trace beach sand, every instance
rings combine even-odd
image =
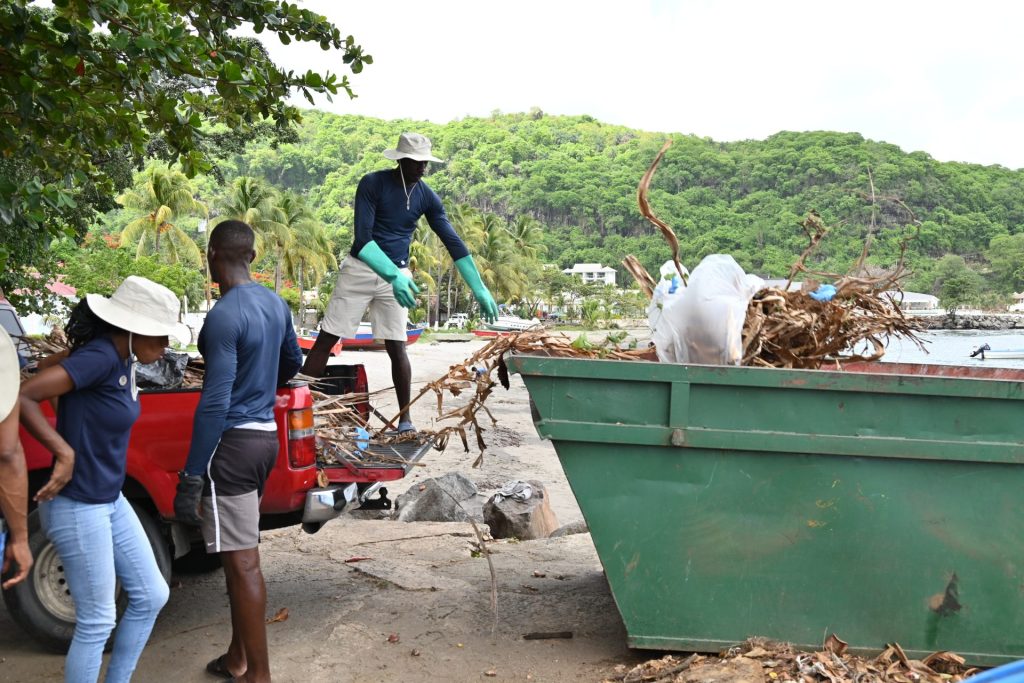
[[[599,681],[617,663],[637,663],[652,654],[627,650],[626,636],[589,534],[525,542],[498,541],[490,544],[495,582],[486,559],[478,555],[473,527],[464,523],[402,523],[363,512],[335,519],[313,536],[295,527],[264,533],[260,551],[268,592],[267,618],[287,609],[287,619],[267,625],[274,681],[374,682],[379,681]],[[482,466],[471,468],[478,451],[465,452],[456,438],[443,454],[433,450],[409,476],[389,487],[392,498],[427,478],[458,471],[473,481],[485,497],[512,479],[537,479],[546,485],[551,504],[561,526],[583,519],[551,444],[538,438],[530,416],[528,395],[521,378],[513,374],[509,391],[497,387],[487,404],[499,423],[484,434],[488,447]],[[173,577],[170,601],[161,614],[134,678],[139,681],[211,682],[204,663],[224,652],[230,637],[228,605],[221,571]],[[12,683],[60,679],[63,657],[46,653],[18,630],[4,608],[0,608],[0,679]],[[486,341],[438,342],[427,338],[409,347],[415,392],[482,347]],[[343,351],[339,362],[366,364],[371,388],[390,387],[390,364],[384,351]],[[413,406],[413,419],[420,428],[432,427],[437,403],[432,393]],[[524,633],[571,631],[572,639],[524,640]],[[375,398],[380,411],[390,417],[397,411],[393,391]],[[497,619],[491,608],[492,584],[497,590]]]

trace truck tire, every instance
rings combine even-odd
[[[4,601],[13,620],[47,649],[59,653],[66,653],[70,645],[75,624],[74,607],[63,573],[63,567],[55,548],[41,528],[38,510],[34,510],[28,517],[29,545],[34,559],[34,564],[26,580],[3,592]],[[149,512],[133,502],[133,507],[153,548],[158,567],[166,580],[170,578],[171,560],[169,547],[156,520]],[[127,606],[127,596],[118,583],[116,596],[118,621]],[[108,651],[112,644],[112,638],[107,644]]]

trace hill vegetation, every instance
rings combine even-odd
[[[703,137],[645,132],[602,123],[586,116],[551,116],[535,112],[463,119],[442,125],[307,112],[297,142],[274,148],[261,142],[235,158],[235,173],[260,176],[281,187],[306,192],[321,219],[343,233],[351,219],[350,203],[359,178],[367,171],[388,166],[378,152],[392,146],[400,131],[413,128],[429,135],[446,163],[434,165],[428,181],[450,205],[466,204],[510,222],[527,215],[543,225],[545,259],[565,269],[575,262],[599,262],[619,268],[621,283],[629,280],[619,261],[631,252],[652,272],[669,256],[663,240],[636,210],[636,185],[666,137],[675,141],[654,178],[649,198],[657,215],[675,228],[681,243],[683,262],[691,267],[709,253],[729,253],[746,269],[768,277],[782,277],[807,242],[799,224],[808,211],[816,210],[833,230],[811,261],[824,270],[846,273],[857,259],[870,231],[875,232],[868,263],[885,269],[894,265],[901,241],[911,236],[906,257],[914,273],[908,284],[912,289],[940,294],[944,279],[961,266],[980,276],[975,299],[985,293],[992,304],[1024,286],[1024,172],[1001,167],[936,161],[923,152],[907,153],[890,144],[868,140],[856,133],[782,132],[762,141],[720,143]]]
[[[683,263],[691,268],[709,253],[730,253],[745,270],[767,277],[784,277],[808,241],[799,223],[813,209],[832,230],[808,263],[825,272],[847,273],[872,235],[868,265],[887,270],[899,259],[901,242],[907,241],[906,260],[913,274],[904,286],[965,305],[1004,306],[1013,291],[1024,290],[1024,171],[934,160],[924,152],[907,153],[890,144],[865,139],[857,133],[781,132],[765,140],[722,143],[690,135],[656,133],[605,124],[587,116],[549,116],[540,111],[462,119],[442,125],[412,120],[388,121],[307,110],[292,142],[258,138],[240,151],[226,151],[210,173],[190,180],[173,175],[199,202],[172,222],[202,246],[201,219],[207,215],[211,223],[254,210],[263,222],[266,258],[260,265],[277,289],[321,284],[322,300],[329,290],[336,256],[346,253],[351,240],[352,203],[357,183],[366,172],[392,166],[381,154],[407,129],[431,136],[435,152],[447,162],[432,165],[426,181],[442,196],[457,230],[468,242],[499,301],[525,303],[554,296],[568,286],[558,271],[577,262],[597,262],[617,268],[621,284],[633,284],[620,263],[630,253],[654,274],[670,255],[664,240],[639,213],[635,197],[638,182],[667,137],[674,142],[654,178],[648,198],[657,215],[676,230]],[[419,317],[434,317],[470,304],[443,250],[423,228],[413,249],[419,279],[435,296]],[[111,235],[133,237],[144,203],[136,201],[105,215],[92,230],[108,238],[90,241],[86,254],[118,246],[171,265],[181,260],[180,235],[159,242],[168,253],[154,249],[154,232],[144,246],[111,240]],[[137,175],[136,196],[154,179],[151,168]],[[202,278],[175,276],[196,296]],[[196,272],[194,255],[179,266]]]

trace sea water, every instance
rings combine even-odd
[[[911,341],[904,338],[890,338],[885,354],[881,360],[885,362],[918,363],[980,367],[995,367],[1024,368],[1024,359],[989,359],[971,358],[970,354],[978,347],[987,343],[992,350],[1011,350],[1024,349],[1024,330],[930,330],[917,335],[924,343],[924,351]]]

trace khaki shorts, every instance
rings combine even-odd
[[[343,338],[354,338],[367,307],[375,339],[407,341],[408,311],[398,303],[394,296],[392,285],[379,276],[366,263],[349,254],[342,262],[336,284],[320,327],[322,331]],[[411,271],[402,268],[402,273],[411,278]]]

